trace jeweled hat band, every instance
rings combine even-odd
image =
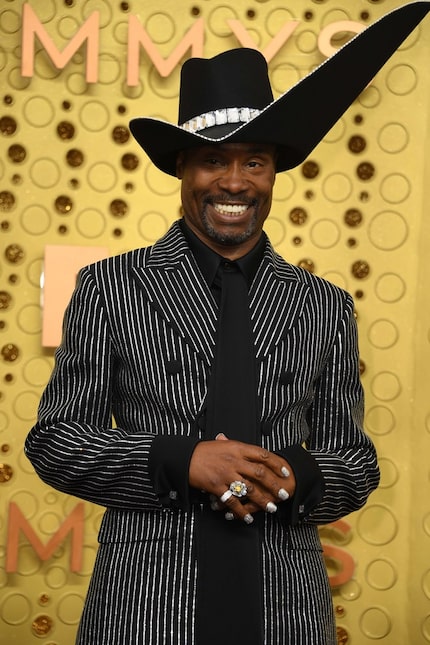
[[[188,132],[194,133],[199,132],[212,127],[226,124],[247,123],[253,119],[261,113],[262,111],[254,108],[244,107],[240,108],[234,107],[218,109],[197,116],[179,125],[179,127]]]

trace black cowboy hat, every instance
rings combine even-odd
[[[129,123],[132,134],[158,168],[168,174],[176,176],[176,158],[179,151],[209,144],[228,142],[277,144],[278,150],[277,172],[289,169],[301,164],[430,9],[430,1],[411,2],[390,12],[358,34],[312,72],[274,101],[270,85],[266,60],[257,50],[244,48],[227,51],[211,59],[191,58],[182,66],[178,125],[150,117],[135,118]]]

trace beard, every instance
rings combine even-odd
[[[212,240],[218,244],[226,246],[236,246],[250,239],[255,233],[258,227],[257,206],[257,200],[241,199],[242,203],[247,203],[249,207],[253,207],[253,213],[245,230],[239,233],[235,232],[232,227],[232,232],[221,232],[213,227],[208,220],[207,213],[207,205],[212,205],[217,202],[224,202],[233,201],[231,197],[226,199],[225,195],[221,196],[206,198],[203,210],[201,214],[201,220],[206,233]]]

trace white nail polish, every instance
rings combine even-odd
[[[220,507],[217,501],[212,501],[210,505],[211,510],[216,511],[220,510]]]
[[[281,488],[278,492],[278,497],[283,501],[287,500],[289,498],[289,494],[285,489]]]
[[[275,513],[277,510],[277,506],[272,502],[268,502],[266,506],[266,511],[269,513]]]
[[[244,519],[245,523],[249,525],[249,524],[253,523],[254,519],[251,514],[246,514],[248,515],[245,515],[243,519]]]
[[[230,512],[226,512],[225,514],[225,518],[227,521],[231,521],[234,520],[234,516],[233,513]]]
[[[284,466],[281,468],[281,472],[284,477],[288,477],[290,476],[290,472],[286,466]]]

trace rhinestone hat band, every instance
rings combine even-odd
[[[192,133],[199,132],[208,128],[219,125],[223,125],[229,123],[248,123],[262,112],[260,110],[253,108],[241,108],[231,107],[208,112],[195,117],[183,123],[179,127],[188,132]]]

